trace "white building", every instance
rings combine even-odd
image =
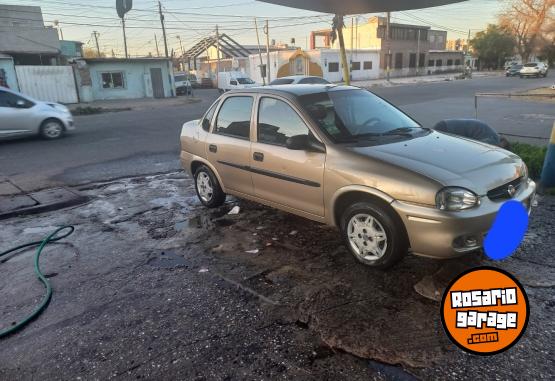
[[[341,82],[343,78],[343,70],[341,64],[339,49],[317,49],[306,51],[299,49],[293,51],[280,51],[270,52],[270,80],[292,75],[310,75],[322,77],[331,82]],[[347,51],[347,58],[351,65],[351,80],[365,80],[379,78],[379,51],[370,49],[362,49],[360,50]],[[266,53],[260,54],[251,54],[249,57],[250,74],[252,79],[259,83],[263,82],[262,73],[265,72],[267,61]]]

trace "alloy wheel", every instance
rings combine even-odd
[[[377,261],[385,255],[388,245],[388,238],[385,230],[380,222],[374,217],[368,214],[357,214],[352,217],[349,222],[347,228],[347,234],[349,243],[355,254],[361,259],[367,261]]]

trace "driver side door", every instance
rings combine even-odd
[[[323,189],[323,179],[326,154],[321,152],[314,152],[306,150],[291,150],[286,147],[287,138],[298,135],[309,135],[310,131],[305,122],[288,101],[271,96],[261,96],[258,101],[256,117],[256,141],[252,143],[251,170],[255,196],[265,200],[318,216],[324,216]]]

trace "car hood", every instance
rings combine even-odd
[[[471,190],[480,195],[484,195],[490,190],[524,175],[523,162],[519,157],[503,149],[483,143],[434,131],[428,135],[410,140],[375,146],[350,148],[353,152],[398,166],[420,174],[436,181],[445,186],[460,186]]]

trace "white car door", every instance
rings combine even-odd
[[[35,126],[36,123],[33,110],[34,103],[24,98],[10,92],[0,90],[0,136],[7,136],[33,133],[37,126]]]

